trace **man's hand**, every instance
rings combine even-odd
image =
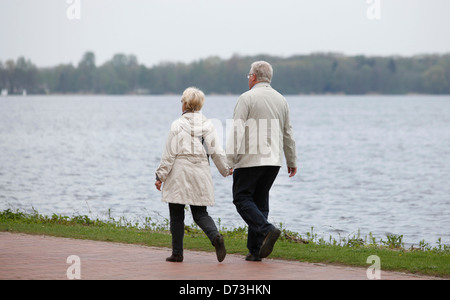
[[[297,171],[297,167],[294,168],[288,167],[288,171],[289,177],[292,177],[296,175]]]
[[[159,191],[161,191],[162,182],[160,180],[156,180],[155,183],[156,189]]]

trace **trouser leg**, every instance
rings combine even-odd
[[[251,227],[249,227],[248,230],[247,249],[248,248],[250,253],[254,254],[258,254],[261,246],[265,237],[265,234],[259,233],[256,231]],[[268,212],[265,214],[266,220],[268,216]]]
[[[236,169],[233,175],[233,202],[236,206],[238,212],[244,220],[249,225],[249,230],[247,246],[251,253],[258,253],[264,238],[267,233],[275,227],[267,221],[269,210],[269,191],[279,171],[280,167],[268,166],[256,167]]]
[[[184,210],[185,206],[186,205],[169,203],[170,221],[170,229],[172,236],[172,255],[183,255],[183,250],[184,228],[184,222],[185,214]]]
[[[205,206],[194,206],[192,205],[190,206],[194,221],[205,233],[212,243],[217,235],[219,234],[218,230],[214,222],[207,212],[207,207]]]

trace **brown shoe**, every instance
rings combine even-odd
[[[166,261],[171,262],[182,262],[183,260],[183,255],[176,255],[172,254],[170,257],[166,258]]]

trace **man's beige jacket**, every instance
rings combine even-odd
[[[227,156],[229,165],[235,169],[242,168],[260,166],[282,166],[282,160],[283,152],[286,159],[287,166],[292,168],[297,167],[296,149],[289,113],[289,107],[285,98],[279,93],[271,87],[269,83],[262,82],[257,84],[250,90],[240,96],[235,107],[234,113],[232,131],[228,133],[227,142]]]

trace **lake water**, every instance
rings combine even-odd
[[[304,234],[314,227],[314,232],[326,239],[331,235],[337,238],[357,234],[359,229],[363,237],[371,231],[376,238],[385,238],[386,234],[402,234],[406,243],[417,243],[423,239],[433,245],[440,236],[443,243],[450,244],[450,96],[288,96],[297,146],[299,173],[295,178],[288,178],[284,165],[271,191],[271,209],[269,219],[275,224],[282,222],[287,229]],[[180,96],[31,96],[31,97],[0,97],[0,211],[9,208],[30,211],[33,207],[42,214],[87,215],[93,218],[122,217],[142,223],[147,216],[160,220],[168,217],[168,209],[154,186],[154,172],[158,165],[171,122],[181,115]],[[232,177],[222,178],[213,167],[212,172],[215,185],[216,205],[208,210],[215,220],[221,219],[221,226],[235,227],[244,225],[232,202],[231,191]],[[232,117],[237,96],[208,96],[203,111],[207,117],[214,118],[220,132],[225,135],[226,120]],[[185,222],[193,223],[190,215]]]

